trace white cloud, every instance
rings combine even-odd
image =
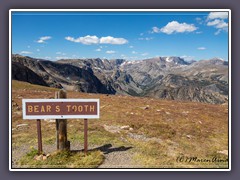
[[[216,28],[217,29],[219,29],[213,34],[217,35],[221,33],[220,32],[224,31],[227,32],[228,30],[228,23],[227,23],[222,19],[213,19],[215,20],[211,20],[207,22],[207,26],[212,26]]]
[[[145,38],[137,38],[140,40],[144,40],[148,41],[154,39],[151,37],[147,37]]]
[[[30,48],[29,44],[27,47],[28,48]]]
[[[145,33],[140,33],[140,36],[143,36],[144,34]]]
[[[210,12],[207,18],[208,19],[210,20],[215,19],[227,19],[228,17],[228,12]]]
[[[37,49],[35,50],[39,52],[40,50],[41,49]]]
[[[26,51],[21,51],[20,54],[34,54],[32,52]]]
[[[158,33],[162,31],[157,27],[153,27],[152,29],[154,33]]]
[[[198,17],[194,19],[196,20],[198,24],[203,24],[204,22],[204,20],[202,18]]]
[[[228,30],[228,23],[224,21],[226,20],[224,19],[228,19],[228,12],[210,12],[208,16],[206,22],[207,20],[207,26],[212,26],[216,28],[217,29],[219,29],[213,34],[217,35],[221,33],[220,32],[224,31],[227,32]]]
[[[197,28],[194,24],[180,23],[176,21],[171,21],[173,22],[170,22],[165,26],[160,29],[160,28],[155,27],[151,28],[153,29],[153,32],[158,33],[162,32],[163,33],[170,34],[175,33],[179,33],[192,32],[196,30]]]
[[[97,44],[99,43],[99,38],[97,36],[93,36],[87,35],[88,36],[80,37],[75,39],[75,38],[69,36],[64,38],[66,39],[66,40],[77,43],[81,43],[86,45]]]
[[[121,44],[125,44],[129,42],[125,39],[123,38],[116,38],[109,36],[105,37],[101,37],[100,40],[100,44],[116,44],[120,45]]]
[[[101,48],[99,48],[94,51],[96,51],[100,52],[101,50]]]
[[[137,54],[137,52],[136,51],[132,51],[132,54]]]
[[[198,18],[197,16],[196,21],[201,21],[202,20],[199,16]]]
[[[108,54],[112,54],[116,53],[116,51],[110,50],[105,52]]]
[[[129,46],[129,48],[134,48],[134,46]]]
[[[199,47],[196,49],[201,50],[205,50],[207,48],[203,47]]]
[[[202,31],[197,31],[196,34],[202,34]]]
[[[47,43],[44,41],[51,39],[53,37],[49,36],[42,36],[44,37],[40,37],[39,40],[36,41],[39,43]]]
[[[98,38],[98,37],[94,35],[95,36],[86,35],[88,36],[80,37],[76,38],[68,36],[69,37],[65,37],[66,40],[77,43],[81,43],[86,45],[97,44],[115,44],[119,45],[128,43],[128,41],[126,39],[122,38],[115,38],[111,36],[109,36]]]
[[[228,27],[228,23],[224,22],[225,21],[218,19],[214,19],[216,20],[210,21],[207,23],[207,26],[214,26],[214,27],[219,29],[223,28],[227,28]]]
[[[147,54],[149,53],[143,53],[140,55],[145,56],[149,55]]]
[[[57,55],[60,55],[65,56],[66,54],[67,53],[60,52],[56,52]]]
[[[194,56],[190,56],[184,55],[179,58],[181,58],[185,60],[185,61],[189,61],[194,60],[195,57]]]
[[[222,29],[218,29],[214,34],[215,35],[217,35],[221,33]]]

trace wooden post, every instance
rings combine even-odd
[[[67,141],[67,120],[65,119],[56,119],[56,128],[57,144],[57,149],[62,151],[63,150],[69,150],[70,148],[70,143],[71,142]],[[65,91],[61,90],[55,93],[55,98],[58,99],[66,99],[67,97],[67,95]]]
[[[88,148],[88,119],[84,119],[84,150],[85,154],[87,154]]]
[[[38,141],[38,155],[42,154],[43,150],[42,149],[42,140],[41,125],[41,120],[39,119],[37,119],[37,127]]]

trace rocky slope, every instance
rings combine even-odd
[[[89,92],[115,94],[121,94],[137,96],[143,96],[176,100],[186,100],[190,101],[211,103],[216,104],[228,102],[228,62],[216,58],[215,59],[187,62],[178,57],[158,57],[150,59],[134,61],[128,61],[121,59],[108,60],[99,58],[93,59],[66,59],[53,62],[51,61],[41,60],[17,55],[13,55],[12,62],[20,64],[28,68],[34,72],[46,82],[46,84],[53,87],[64,88],[68,90],[73,90],[85,92]],[[23,79],[21,80],[30,82],[30,80]],[[13,73],[13,79],[15,76],[13,71]]]
[[[48,85],[52,87],[63,88],[67,90],[79,91],[83,92],[102,93],[113,93],[106,89],[106,88],[92,72],[69,64],[63,64],[55,62],[43,60],[36,59],[17,55],[12,56],[12,63],[17,64],[21,66],[26,67],[42,78],[46,83]],[[27,79],[22,78],[18,78],[17,80],[26,81],[32,83],[34,78],[36,77],[32,76]],[[17,76],[18,72],[17,73],[13,68],[12,73],[13,80]],[[24,71],[24,68],[21,68],[21,71]],[[40,83],[35,83],[38,84]]]

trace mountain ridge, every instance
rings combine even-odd
[[[97,58],[81,59],[67,59],[55,61],[51,61],[16,55],[12,55],[12,62],[20,64],[34,72],[45,81],[48,86],[83,92],[88,92],[110,94],[119,94],[137,96],[144,96],[158,98],[177,100],[183,100],[216,104],[226,103],[228,100],[228,62],[215,58],[208,60],[204,60],[188,62],[179,57],[157,57],[143,60],[129,61],[122,59],[116,59],[110,60]],[[12,71],[14,79],[16,73]]]

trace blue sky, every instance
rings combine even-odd
[[[39,58],[53,60],[68,58],[104,58],[109,59],[118,58],[132,60],[136,60],[159,56],[178,56],[190,60],[211,59],[209,58],[218,57],[228,61],[228,12],[12,12],[12,53]]]

